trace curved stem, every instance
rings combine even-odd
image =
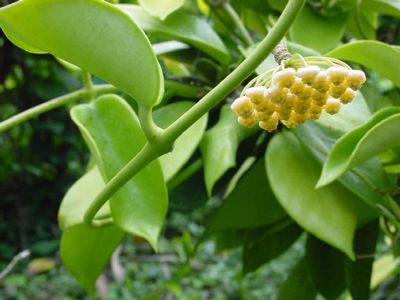
[[[74,92],[58,97],[36,106],[24,111],[5,120],[0,123],[0,132],[7,130],[39,115],[59,107],[78,100],[88,95],[88,91],[84,88]],[[105,84],[103,85],[99,85],[93,86],[93,92],[96,94],[110,93],[118,91],[118,89],[111,85]]]
[[[82,81],[84,88],[86,91],[87,92],[86,95],[89,101],[91,101],[94,99],[95,95],[92,79],[90,73],[86,71],[82,71],[81,73]]]
[[[153,160],[170,150],[175,140],[188,128],[227,96],[244,80],[253,73],[256,68],[272,51],[275,47],[283,38],[293,22],[303,7],[306,0],[290,0],[285,9],[273,28],[267,36],[259,45],[251,55],[247,58],[227,77],[188,111],[159,135],[155,143],[149,143],[125,166],[107,183],[105,187],[92,203],[85,215],[84,220],[86,224],[93,225],[92,221],[97,212],[110,197],[129,180]]]
[[[141,126],[146,137],[149,143],[156,143],[159,137],[163,131],[163,129],[157,126],[154,121],[153,118],[152,112],[152,108],[149,108],[143,105],[139,105],[139,118]]]
[[[249,33],[245,27],[239,16],[238,16],[236,12],[229,2],[225,2],[222,7],[239,31],[240,35],[247,46],[251,46],[254,42]]]

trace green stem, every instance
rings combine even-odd
[[[149,143],[125,166],[108,182],[104,188],[92,203],[85,215],[84,220],[86,224],[90,225],[97,212],[112,195],[137,173],[153,160],[172,149],[174,141],[187,129],[194,123],[215,106],[223,100],[244,80],[251,75],[259,64],[271,53],[274,48],[283,38],[293,22],[303,7],[306,0],[290,0],[285,9],[273,28],[251,55],[247,58],[227,77],[188,111],[159,135],[155,143]]]
[[[91,75],[90,73],[86,71],[82,71],[81,74],[83,86],[87,93],[86,94],[87,97],[89,101],[92,101],[94,99],[95,95],[94,88],[92,80]]]
[[[0,132],[7,130],[39,115],[59,107],[78,100],[83,98],[89,94],[84,87],[83,89],[58,97],[36,106],[31,108],[11,117],[8,119],[0,122]],[[93,91],[95,94],[112,93],[118,91],[118,89],[111,85],[105,84],[103,85],[99,85],[93,86]]]
[[[254,44],[254,42],[237,13],[236,12],[229,2],[225,2],[222,7],[239,31],[239,33],[243,40],[247,45],[248,46],[250,46]]]
[[[156,144],[159,137],[162,133],[163,129],[157,126],[154,121],[153,118],[152,112],[152,108],[149,108],[143,105],[142,105],[140,106],[139,107],[139,117],[141,126],[146,137],[149,143],[154,144],[155,142]]]

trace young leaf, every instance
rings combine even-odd
[[[76,106],[70,111],[73,120],[79,128],[95,159],[105,181],[109,180],[139,152],[145,143],[145,137],[140,127],[139,122],[133,110],[123,99],[115,95],[103,95],[90,104],[84,104]],[[128,232],[142,237],[148,240],[155,249],[157,241],[167,209],[167,192],[159,163],[155,161],[147,166],[119,190],[110,201],[111,213],[116,225]]]
[[[165,20],[170,14],[177,10],[184,4],[184,0],[165,0],[161,1],[153,0],[139,0],[139,4],[145,9],[147,13],[153,16],[160,18],[161,20]]]
[[[243,273],[245,274],[253,271],[277,257],[287,250],[297,239],[302,232],[301,228],[295,224],[292,223],[276,231],[267,231],[251,241],[247,241],[243,249],[242,255]]]
[[[352,243],[357,224],[364,222],[372,217],[371,209],[340,185],[335,183],[316,191],[315,186],[320,170],[319,166],[303,147],[293,134],[288,132],[284,132],[274,136],[267,149],[266,155],[267,173],[271,187],[279,202],[289,215],[303,228],[327,243],[347,254],[350,258],[354,258]]]
[[[269,186],[265,171],[264,160],[260,160],[253,166],[247,174],[245,174],[236,187],[223,202],[221,206],[216,209],[207,219],[208,224],[207,229],[213,231],[217,231],[231,229],[242,229],[256,227],[271,224],[283,218],[286,214],[276,199]]]
[[[400,1],[398,0],[364,0],[362,3],[362,8],[366,10],[379,12],[385,14],[395,16],[400,16]]]
[[[166,181],[169,181],[190,158],[199,144],[207,126],[208,115],[205,115],[195,123],[180,136],[175,142],[173,151],[160,157],[159,160]],[[164,106],[154,112],[154,118],[157,124],[163,128],[167,127],[180,117],[184,113],[192,107],[195,104],[191,102],[179,102]]]
[[[379,73],[383,76],[389,79],[398,86],[400,86],[400,69],[398,65],[400,62],[400,52],[396,48],[384,43],[376,41],[358,41],[349,43],[339,47],[326,54],[328,56],[361,64]]]
[[[325,52],[337,46],[344,34],[349,16],[349,12],[345,12],[341,11],[337,13],[332,13],[332,15],[322,15],[309,6],[305,6],[300,14],[292,26],[289,33],[292,40],[293,41],[307,47],[312,48],[320,52]]]
[[[125,235],[123,231],[114,226],[98,228],[91,228],[84,224],[80,224],[69,228],[62,234],[61,241],[60,252],[63,262],[67,268],[86,290],[91,293],[95,293],[95,283],[97,279],[103,271],[113,252],[120,243]]]
[[[321,294],[327,299],[337,299],[346,287],[345,276],[345,269],[344,265],[345,261],[345,257],[342,253],[319,240],[309,234],[306,245],[306,256],[305,254],[308,269],[312,279],[320,294]]]
[[[206,132],[200,145],[200,147],[204,161],[205,180],[208,193],[211,195],[214,185],[225,172],[236,165],[236,152],[241,141],[255,132],[255,129],[247,129],[237,123],[235,115],[234,115],[227,104],[221,110],[220,118],[217,124],[212,128]]]
[[[169,39],[172,38],[183,42],[198,48],[217,60],[224,64],[228,63],[230,59],[230,55],[222,41],[205,19],[182,12],[175,12],[163,21],[148,14],[139,6],[127,4],[122,4],[117,7],[125,12],[145,31],[155,36],[164,37]]]
[[[100,0],[60,0],[56,1],[48,0],[31,0],[27,1],[19,1],[0,9],[0,26],[10,40],[27,51],[40,52],[49,53],[67,61],[111,83],[126,92],[138,102],[148,106],[153,106],[161,100],[163,91],[163,79],[161,69],[149,41],[142,31],[128,16],[112,5]]]
[[[64,197],[61,203],[58,214],[58,219],[59,225],[62,230],[65,230],[75,225],[83,223],[83,216],[90,204],[105,185],[100,173],[97,167],[94,167],[77,181],[74,184],[68,191]],[[102,208],[97,215],[97,217],[105,217],[110,215],[109,206],[108,201]]]
[[[331,150],[323,167],[321,177],[317,185],[319,187],[327,185],[335,180],[350,169],[384,151],[400,145],[399,139],[395,138],[400,124],[400,108],[393,107],[381,111],[377,113],[364,125],[349,132],[340,138]]]
[[[347,260],[345,261],[347,285],[353,299],[354,300],[370,299],[370,287],[372,271],[372,267],[374,260],[374,255],[379,235],[379,222],[374,221],[359,229],[356,234],[354,244],[354,249],[357,255],[355,262]]]
[[[315,300],[317,294],[317,290],[310,276],[305,259],[306,258],[302,258],[293,269],[286,280],[280,288],[278,293],[277,300],[290,300],[294,299],[311,300]]]

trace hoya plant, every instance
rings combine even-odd
[[[73,0],[21,0],[0,8],[0,27],[10,41],[27,52],[51,55],[68,70],[80,73],[83,88],[40,104],[0,122],[2,132],[59,107],[76,103],[70,110],[70,117],[86,144],[91,157],[86,173],[73,184],[60,203],[58,219],[62,233],[60,251],[63,263],[89,294],[95,292],[95,284],[119,244],[128,236],[145,239],[156,252],[167,213],[183,206],[190,212],[208,204],[195,199],[201,182],[192,178],[202,173],[207,196],[219,199],[219,204],[205,219],[205,231],[190,255],[194,257],[202,241],[216,239],[220,249],[242,248],[243,273],[252,272],[287,251],[299,239],[304,238],[304,256],[295,265],[277,294],[277,299],[314,299],[320,295],[328,299],[368,299],[371,291],[386,278],[399,271],[400,239],[399,164],[400,92],[400,47],[377,40],[382,16],[400,16],[400,1],[370,0],[355,1],[257,0],[248,1],[208,0],[129,1]],[[186,190],[184,201],[169,206],[168,196],[176,189]],[[378,253],[377,245],[385,250]]]

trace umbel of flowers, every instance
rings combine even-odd
[[[245,87],[240,96],[232,103],[231,108],[238,118],[238,122],[244,126],[251,127],[258,124],[260,128],[269,132],[275,130],[280,122],[290,129],[308,120],[317,120],[323,111],[332,114],[336,114],[342,106],[351,102],[366,79],[364,72],[357,70],[353,70],[343,62],[332,58],[314,57],[308,57],[304,58],[299,55],[295,55],[285,61],[278,68],[270,70],[254,79]]]

